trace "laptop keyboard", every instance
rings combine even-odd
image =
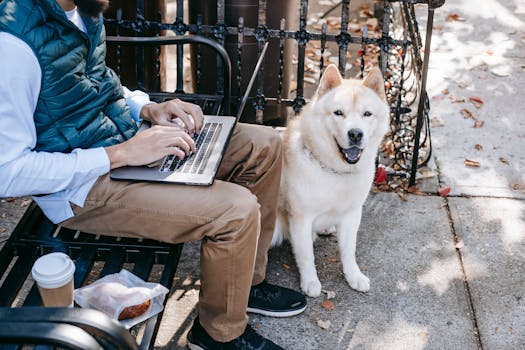
[[[199,134],[195,134],[194,139],[196,151],[182,159],[180,159],[174,155],[170,155],[166,156],[164,161],[158,170],[161,172],[175,172],[199,174],[203,173],[206,166],[206,163],[209,157],[214,144],[219,134],[222,127],[221,123],[205,123]]]

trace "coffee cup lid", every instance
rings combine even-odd
[[[57,288],[66,284],[72,277],[75,270],[75,265],[68,255],[58,252],[47,254],[37,259],[34,264],[32,270],[32,275],[34,279],[40,287],[49,289],[50,288]]]

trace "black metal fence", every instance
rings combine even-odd
[[[385,86],[391,110],[391,130],[384,145],[382,161],[397,175],[409,175],[411,186],[415,182],[417,168],[427,163],[431,155],[431,143],[429,119],[429,102],[426,91],[426,83],[434,10],[444,4],[445,0],[416,0],[380,1],[374,9],[379,25],[378,33],[371,33],[366,23],[358,32],[349,30],[350,0],[343,0],[333,7],[333,13],[339,12],[340,28],[337,33],[330,32],[325,22],[318,31],[307,25],[309,5],[307,0],[300,0],[297,10],[299,14],[297,28],[287,29],[287,20],[282,18],[277,29],[267,25],[267,1],[258,0],[257,26],[245,26],[242,16],[233,24],[225,22],[226,0],[216,0],[216,23],[205,23],[202,15],[197,15],[195,24],[184,22],[185,0],[176,0],[177,11],[174,23],[163,23],[161,13],[153,21],[144,18],[144,0],[137,0],[135,17],[123,18],[121,9],[117,11],[115,18],[105,18],[108,31],[118,35],[124,32],[138,36],[153,35],[164,35],[165,31],[173,31],[175,35],[194,34],[208,35],[224,45],[229,38],[237,41],[236,49],[232,59],[235,74],[232,87],[233,103],[241,94],[242,66],[249,63],[243,61],[243,44],[249,39],[254,39],[259,49],[269,40],[278,42],[278,54],[267,58],[276,69],[273,80],[277,80],[277,88],[269,94],[265,88],[264,69],[259,72],[255,96],[250,100],[256,114],[253,122],[264,123],[264,112],[270,108],[291,109],[297,114],[308,101],[305,95],[305,66],[307,47],[314,42],[320,53],[317,63],[319,73],[327,63],[324,54],[328,46],[335,45],[338,52],[337,64],[343,76],[347,73],[348,52],[353,50],[358,58],[360,75],[364,74],[371,64],[379,64],[385,79]],[[294,94],[289,95],[283,85],[285,68],[292,58],[297,64],[295,74],[297,83]],[[426,12],[426,37],[424,43],[421,37],[415,6],[423,7]],[[200,53],[192,57],[194,61],[194,86],[199,86],[203,68]],[[177,92],[183,92],[182,65],[177,65]],[[286,45],[292,45],[296,53],[292,56],[284,54]],[[158,71],[160,50],[155,52]],[[159,87],[161,78],[157,71],[156,78]],[[145,77],[137,76],[138,82]],[[142,61],[137,60],[137,68]],[[183,57],[180,51],[178,57]]]

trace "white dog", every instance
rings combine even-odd
[[[308,296],[315,297],[321,294],[321,284],[318,278],[314,261],[313,242],[319,232],[335,226],[343,269],[346,280],[353,289],[364,292],[369,290],[370,281],[360,270],[356,262],[356,236],[360,223],[363,205],[371,187],[375,171],[375,161],[380,143],[389,126],[389,109],[386,101],[383,78],[379,69],[374,68],[364,80],[343,79],[335,65],[329,65],[325,70],[314,98],[299,116],[290,121],[284,136],[284,166],[281,184],[279,210],[273,244],[280,244],[285,237],[291,241],[300,276],[302,289]]]

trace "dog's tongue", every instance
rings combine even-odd
[[[347,161],[352,164],[357,163],[361,155],[362,150],[358,147],[356,146],[352,146],[350,147],[342,150]]]

